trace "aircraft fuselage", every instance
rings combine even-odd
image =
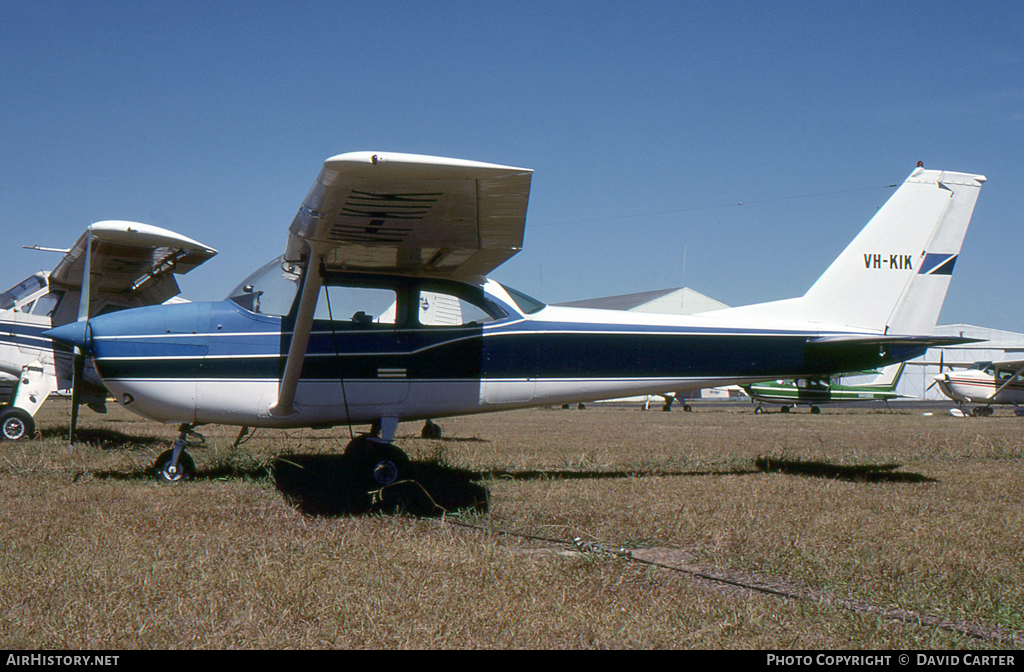
[[[920,349],[849,345],[823,353],[808,345],[824,332],[798,329],[735,327],[714,319],[685,316],[643,316],[617,311],[545,307],[528,314],[520,310],[498,284],[489,282],[483,287],[466,285],[458,294],[476,294],[495,315],[481,323],[427,326],[408,316],[389,325],[365,320],[315,319],[291,415],[272,414],[289,350],[295,314],[276,316],[254,312],[233,301],[156,306],[126,311],[90,319],[87,347],[99,375],[118,401],[139,414],[162,422],[211,423],[274,427],[317,426],[373,422],[385,417],[413,420],[717,386],[796,376],[815,376],[883,365],[918,354]]]

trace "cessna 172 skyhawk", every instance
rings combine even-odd
[[[76,346],[92,357],[100,379],[129,410],[158,421],[182,424],[179,439],[154,465],[161,478],[172,481],[188,477],[195,465],[183,450],[195,424],[214,423],[258,427],[317,427],[370,423],[380,427],[379,438],[357,437],[345,450],[380,484],[392,483],[408,459],[392,443],[398,422],[786,378],[819,376],[883,366],[920,355],[927,347],[971,340],[931,336],[984,176],[917,168],[803,297],[682,317],[548,306],[484,276],[521,249],[532,170],[431,156],[358,152],[328,158],[291,224],[285,253],[245,279],[224,301],[143,308],[93,318],[47,332],[55,339]],[[420,321],[421,298],[425,292],[450,296],[461,303],[462,324],[430,326]],[[394,303],[391,321],[378,319]]]
[[[59,353],[56,358],[53,343],[42,335],[44,331],[85,317],[123,309],[162,303],[176,297],[180,291],[173,274],[184,274],[216,255],[216,250],[171,231],[154,226],[128,221],[104,221],[91,224],[70,249],[30,248],[63,253],[53,271],[36,273],[0,295],[0,372],[15,376],[18,381],[9,403],[0,409],[0,440],[17,440],[33,436],[35,414],[50,394],[57,390],[71,387],[77,369],[81,379],[72,401],[72,435],[80,400],[104,412],[107,393],[90,367],[84,367],[84,361]],[[92,298],[88,307],[79,300],[84,292]],[[85,252],[90,246],[93,253],[87,257]]]
[[[1024,360],[1005,360],[976,362],[964,371],[940,373],[933,379],[943,393],[962,407],[966,403],[984,404],[973,409],[972,414],[977,417],[992,415],[991,404],[1011,404],[1017,408],[1016,412],[1020,415],[1024,404]]]

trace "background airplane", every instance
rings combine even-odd
[[[967,403],[984,404],[973,408],[971,412],[976,417],[992,415],[992,405],[1013,404],[1016,415],[1024,415],[1024,411],[1021,407],[1024,403],[1024,359],[974,362],[968,369],[940,373],[933,379],[943,393],[962,407]]]
[[[901,396],[895,390],[906,364],[901,362],[884,368],[880,371],[874,380],[863,384],[843,384],[830,378],[803,378],[792,380],[770,381],[743,386],[754,401],[759,402],[754,413],[764,413],[764,403],[780,404],[780,412],[786,412],[798,405],[808,405],[812,414],[820,414],[820,405],[825,404],[852,401],[888,401]]]
[[[0,408],[0,439],[14,441],[34,435],[34,416],[48,396],[56,390],[71,387],[75,369],[72,356],[65,352],[56,358],[52,341],[42,333],[54,327],[76,321],[84,315],[99,315],[130,308],[164,303],[176,297],[180,291],[173,274],[185,274],[217,254],[216,250],[166,229],[140,223],[123,221],[102,221],[89,226],[71,248],[58,250],[34,246],[30,249],[59,252],[63,255],[52,271],[36,273],[0,295],[0,371],[13,377],[16,381],[9,403]],[[105,412],[107,392],[91,367],[83,367],[72,416],[77,414],[77,403],[84,402],[98,412]],[[84,286],[91,297],[87,308],[80,301],[83,291],[83,277],[89,277]],[[86,252],[91,242],[92,255],[88,262]]]
[[[156,421],[181,423],[179,439],[154,465],[159,477],[172,482],[189,477],[195,465],[184,449],[196,424],[211,423],[264,427],[314,427],[376,423],[381,436],[353,438],[345,450],[372,487],[393,482],[409,460],[392,442],[398,422],[787,378],[818,377],[877,367],[919,356],[930,346],[965,343],[973,339],[931,336],[984,176],[917,168],[803,297],[685,316],[661,315],[550,306],[485,277],[521,249],[532,170],[431,156],[358,152],[328,158],[291,225],[285,253],[244,280],[224,301],[138,309],[90,318],[52,330],[48,335],[91,356],[99,377],[128,409]],[[449,296],[460,302],[461,325],[424,325],[419,319],[424,291]],[[377,319],[395,304],[393,321]]]

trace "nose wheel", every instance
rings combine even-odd
[[[173,458],[173,450],[167,450],[158,457],[154,465],[154,470],[158,479],[167,483],[176,483],[188,480],[194,477],[196,470],[193,458],[186,451],[181,451],[176,462]]]
[[[205,438],[194,431],[194,425],[185,423],[181,425],[179,429],[180,433],[172,448],[160,454],[154,464],[153,469],[158,480],[168,483],[177,483],[189,480],[195,476],[196,470],[194,460],[184,449],[186,445],[198,445],[205,442]]]

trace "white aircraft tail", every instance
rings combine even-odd
[[[938,318],[958,255],[982,184],[987,180],[984,176],[918,168],[913,172],[803,297],[713,312],[715,316],[794,320],[864,329],[884,334],[931,334]]]

